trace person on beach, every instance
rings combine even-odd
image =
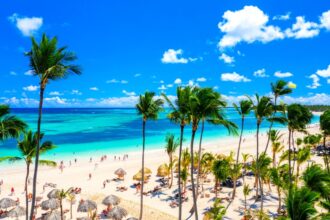
[[[14,187],[11,187],[11,195],[12,197],[15,193]]]
[[[77,159],[75,158],[74,162],[75,160],[75,163],[77,163]]]
[[[103,181],[103,188],[107,187],[106,186],[106,181]]]
[[[90,174],[89,172],[89,180],[91,180],[92,176],[91,172]]]
[[[90,157],[90,164],[92,161],[92,157]]]
[[[0,183],[0,196],[1,194],[1,189],[3,184],[3,180],[1,178]]]

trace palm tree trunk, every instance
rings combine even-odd
[[[181,163],[182,151],[183,137],[184,129],[184,125],[181,125],[180,128],[180,143],[179,150],[178,173],[178,185],[179,201],[179,218],[177,219],[181,220],[182,218],[182,208],[181,187]]]
[[[36,197],[36,189],[37,179],[39,160],[39,156],[40,142],[41,124],[42,114],[43,100],[45,87],[41,84],[40,91],[39,107],[38,112],[37,132],[37,139],[35,161],[34,175],[33,179],[32,196],[31,209],[30,216],[30,220],[33,220],[34,216],[35,203]]]
[[[72,203],[74,202],[70,201],[70,219],[73,219],[72,212],[72,208],[73,204]]]
[[[28,207],[29,209],[28,200],[28,185],[27,187],[28,182],[30,163],[28,162],[26,162],[26,172],[25,185],[24,190],[25,188],[25,195],[26,211],[25,209],[26,215],[26,220],[28,220],[28,216],[29,212]]]
[[[281,192],[279,186],[277,186],[278,198],[278,203],[279,201],[278,206],[278,214],[280,212],[281,208]]]
[[[272,155],[273,163],[273,168],[277,167],[276,166],[276,155],[275,151],[272,152],[273,156]]]
[[[327,172],[330,173],[329,164],[327,153],[326,153],[324,157],[325,168],[326,167],[327,168]],[[325,148],[326,144],[326,134],[324,134],[323,139],[323,145]]]
[[[193,124],[192,136],[191,137],[190,154],[191,164],[190,168],[191,174],[191,183],[192,187],[193,201],[193,209],[192,209],[195,214],[195,220],[198,220],[198,214],[196,198],[196,192],[194,180],[194,153],[193,149],[194,145],[194,141],[196,130],[197,130]]]
[[[241,131],[239,141],[239,143],[237,151],[236,162],[236,167],[238,166],[239,160],[240,151],[242,138],[244,127],[244,115],[242,116],[241,127]],[[233,188],[232,199],[236,198],[235,197],[236,191],[236,180],[234,180],[234,186]]]
[[[143,214],[143,197],[144,181],[144,160],[145,144],[145,129],[146,121],[144,118],[143,120],[142,137],[143,137],[142,152],[142,177],[141,190],[140,194],[141,192],[140,199],[140,211],[139,220],[142,220]]]
[[[261,124],[257,123],[256,139],[257,146],[256,149],[256,171],[255,175],[256,179],[256,201],[258,198],[259,192],[258,192],[259,190],[258,185],[259,169],[258,158],[259,160],[259,129],[260,125]]]
[[[170,158],[170,165],[169,163],[170,167],[171,177],[170,176],[171,180],[169,186],[169,188],[171,188],[173,183],[173,158],[171,153]]]
[[[203,117],[202,122],[202,126],[201,131],[199,144],[198,157],[198,166],[197,181],[197,191],[196,189],[197,194],[196,199],[198,198],[199,192],[199,183],[200,177],[201,161],[201,155],[202,157],[201,152],[202,140],[203,136],[204,128],[205,119]]]
[[[270,140],[270,133],[272,129],[273,123],[273,121],[271,121],[268,133],[268,136],[265,150],[264,151],[265,154],[267,152]],[[274,117],[277,111],[276,107],[277,103],[277,96],[275,96],[274,103],[275,107],[275,111],[273,113],[272,117]]]
[[[60,208],[61,220],[63,220],[63,210],[62,197],[60,200]]]
[[[300,165],[297,161],[297,169],[296,173],[297,171],[296,176],[296,184],[297,186],[299,175],[300,169]]]
[[[292,160],[293,158],[292,173],[292,177],[294,175],[295,165],[295,160],[296,162],[295,157],[295,149],[296,151],[295,147],[294,136],[294,131],[292,131],[292,136],[291,134],[292,144],[293,152],[293,156]]]
[[[289,166],[289,189],[291,189],[292,180],[291,165],[291,129],[289,129],[289,152],[288,156]]]

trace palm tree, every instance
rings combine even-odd
[[[306,187],[298,188],[293,187],[289,189],[289,192],[286,199],[286,203],[288,215],[292,220],[306,220],[311,218],[317,211],[314,206],[315,206],[315,202],[319,199],[319,194],[313,191]]]
[[[256,141],[256,146],[257,144],[256,151],[256,161],[259,161],[259,136],[260,126],[264,119],[272,116],[274,107],[273,106],[271,102],[271,98],[269,97],[264,96],[260,97],[257,93],[255,97],[256,98],[256,102],[253,106],[254,113],[257,120]],[[256,178],[258,180],[256,183],[256,198],[258,198],[258,187],[260,184],[261,198],[261,211],[263,208],[263,191],[261,182],[259,174],[259,166],[260,165],[256,164],[256,171],[257,169]]]
[[[229,172],[229,175],[233,181],[234,185],[233,186],[233,190],[234,188],[232,195],[232,199],[236,198],[235,197],[236,187],[236,182],[238,178],[239,178],[241,174],[242,166],[243,165],[239,164],[233,163],[235,164],[231,164]]]
[[[290,185],[291,187],[292,179],[291,158],[291,144],[293,137],[294,130],[295,131],[301,131],[305,130],[307,124],[311,122],[312,114],[308,108],[303,106],[299,104],[292,104],[288,106],[287,107],[287,117],[289,133],[289,150],[288,154],[289,166],[289,175],[290,173],[289,180]]]
[[[144,165],[145,143],[145,130],[146,122],[148,119],[153,120],[157,120],[159,112],[163,110],[162,106],[163,104],[163,100],[159,99],[155,99],[155,93],[151,92],[145,92],[145,94],[144,95],[140,95],[138,104],[136,106],[138,113],[138,115],[142,115],[142,143],[143,141],[142,148],[142,177],[141,188],[140,209],[140,214],[139,219],[141,220],[143,215],[143,199],[144,177]]]
[[[175,102],[175,104],[173,104],[171,100],[164,94],[162,94],[162,95],[170,107],[172,111],[168,114],[168,118],[173,122],[180,125],[180,144],[179,148],[178,169],[178,193],[181,195],[181,165],[182,148],[184,129],[186,125],[190,123],[189,112],[189,100],[191,92],[191,88],[189,87],[178,87],[176,91],[177,95]],[[181,220],[182,218],[182,206],[181,197],[182,196],[179,196],[179,218],[177,219]]]
[[[203,182],[204,180],[211,171],[214,158],[213,154],[206,152],[207,153],[203,153],[201,161],[201,176],[202,188],[202,192],[204,191]]]
[[[320,117],[320,127],[323,133],[323,145],[324,147],[326,143],[326,139],[330,134],[330,110],[326,110]],[[325,154],[325,158],[324,159],[326,168],[327,168],[328,173],[330,173],[329,163],[327,154]]]
[[[278,195],[278,213],[280,213],[282,205],[281,203],[282,201],[281,192],[285,185],[284,179],[283,179],[281,167],[274,167],[270,169],[270,178],[272,182],[276,187],[276,188]]]
[[[281,145],[280,139],[282,138],[283,134],[280,134],[280,132],[281,131],[272,129],[269,133],[268,131],[268,137],[269,135],[272,145],[272,155],[273,167],[276,167],[276,153],[278,153],[284,149],[283,145]]]
[[[64,215],[63,210],[63,200],[68,197],[71,197],[72,199],[72,188],[70,188],[67,190],[62,189],[58,192],[57,197],[59,199],[60,203],[60,208],[61,220],[65,219],[64,218],[63,213]],[[71,220],[72,218],[72,212],[71,214]],[[72,210],[72,206],[70,209]]]
[[[274,96],[274,109],[272,117],[276,117],[275,116],[278,110],[281,110],[281,107],[277,105],[277,101],[280,96],[282,96],[287,95],[292,93],[292,89],[288,87],[288,83],[286,81],[282,80],[279,80],[274,83],[271,83],[271,89]],[[269,144],[270,139],[269,135],[268,137],[265,150],[264,152],[267,152]],[[269,130],[269,134],[272,129],[272,128],[274,121],[271,121],[270,123]]]
[[[251,190],[248,184],[244,184],[243,188],[244,202],[244,215],[248,214],[247,213],[247,199],[246,199],[249,194],[250,194]]]
[[[71,193],[70,192],[67,196],[67,200],[69,201],[70,205],[70,219],[73,219],[72,214],[72,209],[73,211],[72,207],[76,200],[76,198],[75,194]]]
[[[217,190],[220,183],[224,180],[229,176],[229,172],[230,164],[227,159],[218,159],[213,162],[212,171],[212,172],[215,177],[215,188],[216,198],[217,196],[218,190]]]
[[[38,172],[39,158],[39,152],[40,142],[39,144],[41,129],[42,112],[43,104],[44,94],[46,87],[50,81],[57,80],[64,78],[70,74],[80,74],[81,72],[79,66],[71,64],[71,62],[76,60],[76,55],[72,52],[65,51],[67,47],[62,47],[58,48],[58,42],[56,37],[52,38],[48,38],[44,33],[39,44],[36,41],[32,36],[32,44],[31,51],[26,53],[29,58],[29,63],[31,70],[35,76],[39,76],[40,93],[38,114],[37,131],[37,139],[36,152],[33,185],[31,212],[30,220],[33,220],[33,215],[35,207],[36,191],[37,176]]]
[[[179,141],[177,140],[175,140],[175,136],[172,134],[168,134],[166,137],[165,142],[166,140],[166,145],[165,147],[167,155],[168,153],[169,159],[169,164],[171,176],[171,180],[169,186],[170,189],[172,187],[173,179],[173,155],[178,147],[179,145]]]
[[[244,124],[245,116],[249,114],[250,114],[251,111],[253,106],[251,100],[242,100],[239,102],[239,106],[234,103],[233,105],[236,110],[241,117],[241,129],[239,141],[238,147],[237,151],[236,166],[238,166],[239,160],[240,151],[242,139],[244,128]],[[232,197],[233,199],[235,198],[236,188],[236,184],[235,184],[233,189],[233,193]]]
[[[246,165],[248,160],[251,156],[250,154],[246,153],[247,154],[243,153],[242,154],[242,160],[244,171],[245,172],[247,171],[247,167]],[[244,172],[243,179],[243,184],[245,184],[245,174]]]
[[[10,109],[8,105],[4,105],[0,104],[0,141],[3,141],[10,138],[15,138],[19,137],[20,133],[25,130],[26,126],[25,122],[24,122],[15,116],[11,115],[10,114]]]
[[[308,160],[310,159],[311,155],[311,151],[309,147],[303,147],[305,148],[300,148],[297,153],[296,156],[297,165],[296,178],[296,184],[298,181],[300,169],[301,164],[302,164]]]
[[[220,199],[216,199],[214,202],[213,207],[212,207],[206,212],[204,217],[203,220],[222,220],[226,213],[226,209],[225,207],[221,205],[221,201]]]
[[[26,219],[28,219],[28,180],[30,172],[30,165],[32,164],[34,157],[35,159],[36,153],[37,140],[38,136],[37,133],[33,133],[32,131],[28,131],[28,132],[24,134],[23,140],[18,142],[18,149],[20,152],[21,156],[16,156],[10,157],[12,156],[3,157],[7,160],[13,161],[24,160],[26,165],[26,174],[25,179],[24,186],[26,201]],[[49,141],[44,141],[41,145],[39,150],[41,154],[45,153],[50,150],[54,149],[56,147],[53,143]],[[54,167],[55,165],[56,167],[56,162],[49,160],[39,160],[40,165],[45,165]],[[44,135],[42,132],[40,135],[40,141],[43,139]],[[1,157],[0,160],[1,162]]]

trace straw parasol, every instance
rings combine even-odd
[[[25,212],[26,212],[25,208],[21,206],[16,206],[16,207],[10,210],[7,214],[8,217],[16,218],[15,217],[18,219],[18,217],[22,216],[26,214]]]
[[[161,177],[165,177],[169,175],[169,169],[167,164],[163,164],[159,166],[157,170],[157,176]]]
[[[54,189],[50,191],[47,195],[48,198],[50,199],[54,198],[58,198],[59,196],[60,190],[58,189]]]
[[[118,206],[117,206],[113,208],[108,214],[109,217],[115,220],[122,220],[126,215],[127,217],[128,212],[125,209]]]
[[[117,169],[114,173],[119,177],[122,178],[127,174],[125,170],[121,168]]]
[[[120,201],[120,200],[117,196],[113,195],[108,195],[110,196],[105,197],[102,202],[103,204],[108,206],[109,207],[114,205],[118,205]]]
[[[10,198],[4,198],[0,200],[0,208],[5,209],[10,208],[8,207],[12,207],[16,205],[16,201]]]
[[[97,205],[94,201],[90,200],[82,200],[79,204],[77,211],[80,212],[89,212],[93,210],[97,209]]]
[[[59,208],[60,204],[59,200],[54,198],[50,199],[49,199],[42,202],[41,205],[42,210],[47,210],[49,209],[54,210],[58,208]]]
[[[142,181],[142,174],[143,173],[139,172],[133,176],[133,180],[140,181]],[[147,174],[145,172],[144,177],[145,182],[148,178]]]
[[[125,220],[137,220],[139,219],[134,217],[130,217]]]
[[[59,211],[55,210],[56,211],[53,211],[49,213],[43,217],[43,220],[61,220],[61,213]],[[65,215],[64,218],[65,220]]]
[[[144,173],[150,175],[152,172],[150,169],[145,167],[144,169]],[[141,172],[142,174],[142,169],[138,172]]]

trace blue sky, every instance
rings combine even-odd
[[[271,82],[281,79],[290,81],[292,86],[296,86],[293,94],[284,98],[285,102],[298,102],[312,104],[325,104],[330,102],[330,62],[329,58],[330,44],[330,2],[322,0],[304,1],[237,1],[122,1],[118,0],[108,1],[56,1],[56,4],[48,4],[44,1],[11,1],[0,2],[0,39],[1,73],[0,102],[16,107],[35,107],[38,102],[38,78],[29,75],[28,59],[23,55],[24,51],[28,51],[31,44],[29,36],[33,35],[39,40],[42,33],[58,37],[60,45],[66,45],[79,56],[77,62],[83,69],[83,76],[71,76],[66,80],[51,82],[47,88],[45,105],[49,107],[91,106],[104,107],[122,107],[133,106],[137,99],[137,95],[147,90],[174,96],[176,85],[193,85],[214,87],[231,103],[253,93],[268,94]]]

